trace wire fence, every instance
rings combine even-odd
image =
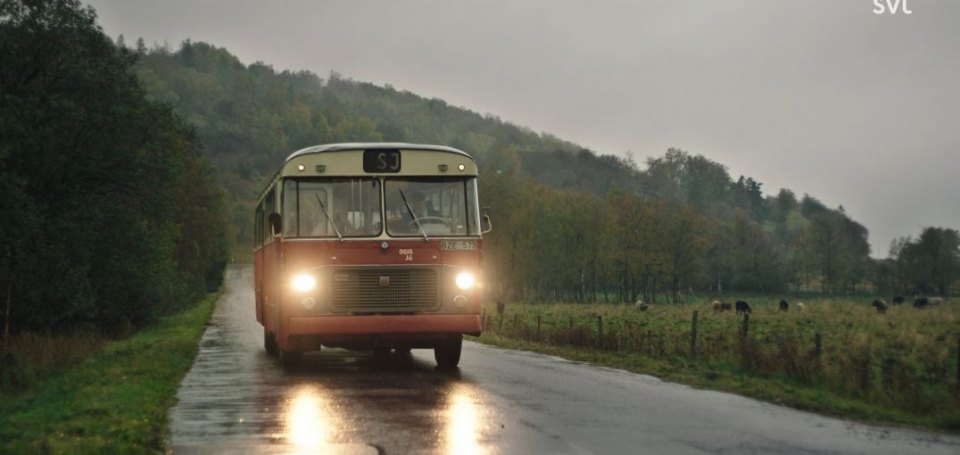
[[[852,397],[879,400],[914,411],[960,408],[960,327],[956,322],[957,310],[953,308],[942,316],[927,314],[919,320],[904,307],[903,318],[879,317],[873,312],[841,307],[837,312],[821,309],[821,314],[788,315],[768,308],[748,314],[719,313],[690,305],[651,306],[650,311],[637,311],[624,306],[511,304],[499,313],[487,307],[482,315],[485,331],[504,338],[556,346],[565,346],[641,356],[711,369],[721,367],[755,375],[780,377],[803,383],[826,387]],[[935,325],[923,321],[930,319],[947,319]]]

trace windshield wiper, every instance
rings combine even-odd
[[[322,211],[330,223],[337,235],[339,240],[343,242],[343,237],[339,230],[327,211],[321,199],[316,192],[315,195]]]
[[[429,240],[427,235],[420,222],[418,218],[412,209],[405,196],[402,189],[398,189],[402,199],[409,213],[412,217],[418,228],[422,234],[425,241]]]

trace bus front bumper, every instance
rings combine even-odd
[[[400,334],[445,334],[458,333],[470,335],[479,335],[482,329],[480,316],[475,314],[469,315],[365,315],[293,317],[289,319],[288,335],[377,335]]]

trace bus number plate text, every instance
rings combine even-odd
[[[473,240],[442,240],[440,243],[441,250],[477,250],[477,242]]]

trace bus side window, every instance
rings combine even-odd
[[[297,236],[298,222],[297,224],[298,215],[297,204],[299,195],[298,192],[298,182],[294,180],[285,180],[283,187],[282,198],[283,208],[282,212],[283,216],[283,227],[284,235],[290,237]]]
[[[265,243],[269,243],[272,239],[274,235],[269,218],[271,214],[276,213],[275,193],[274,189],[271,189],[264,200],[264,219]]]
[[[255,212],[255,221],[253,241],[254,243],[254,249],[259,248],[262,244],[262,203],[257,205]]]

